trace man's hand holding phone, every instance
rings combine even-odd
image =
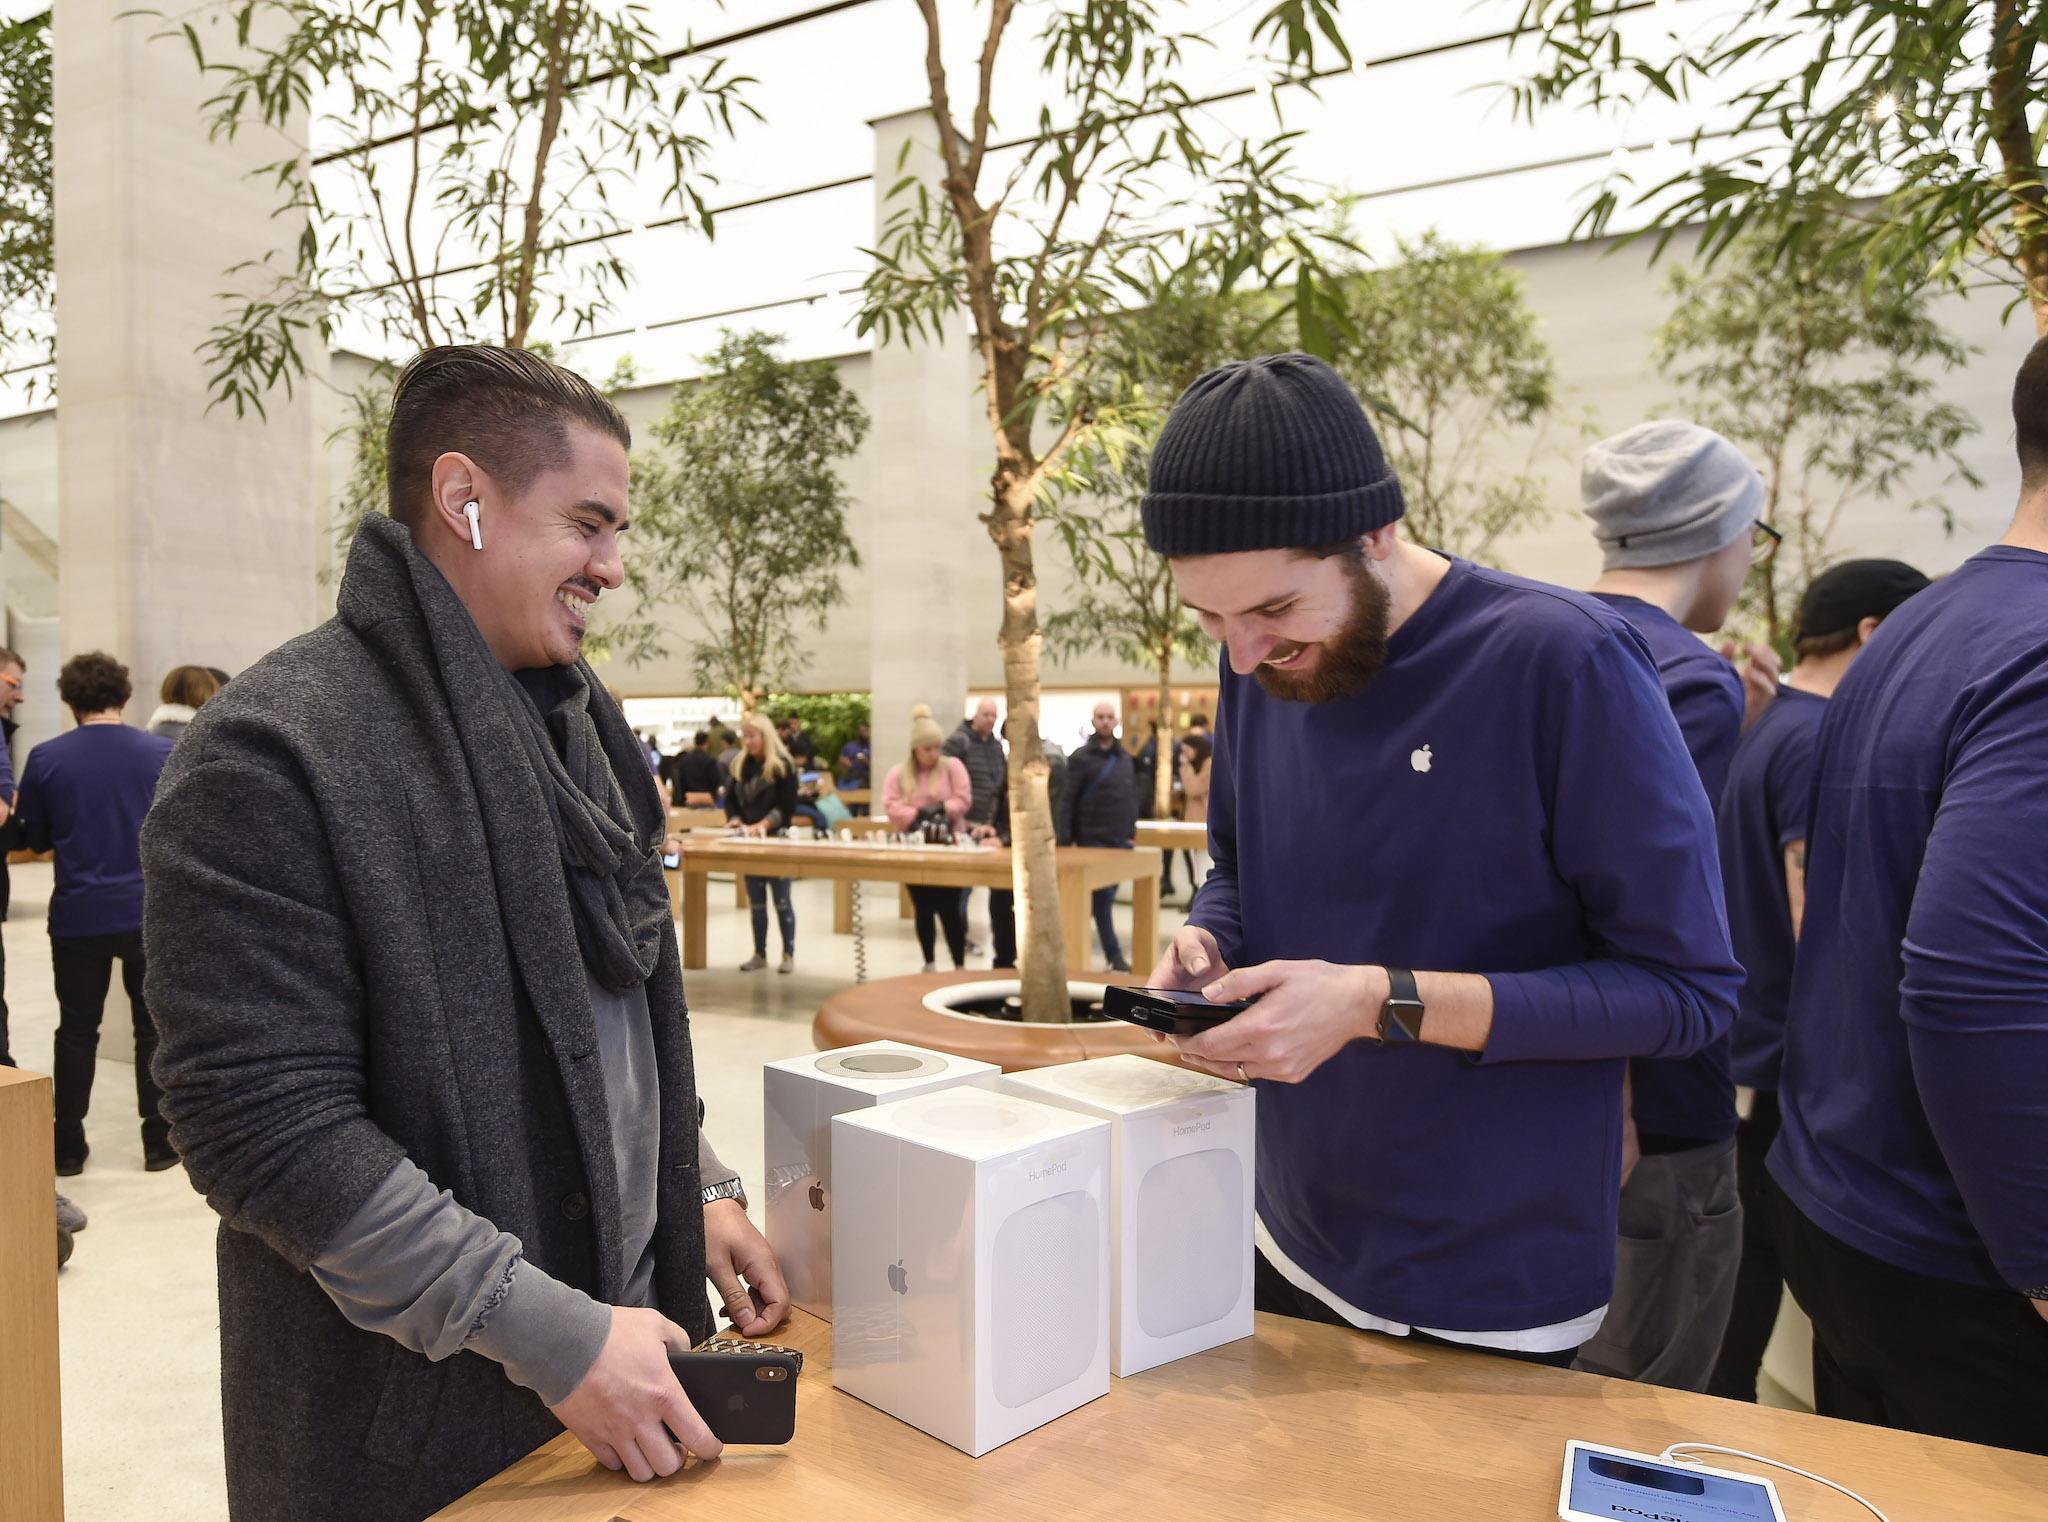
[[[1340,965],[1319,961],[1276,961],[1225,973],[1202,988],[1207,999],[1220,1003],[1251,999],[1257,1001],[1248,1011],[1198,1036],[1173,1038],[1185,1064],[1220,1077],[1242,1081],[1254,1078],[1291,1083],[1303,1081],[1349,1043],[1369,1033],[1389,995],[1386,971],[1381,967]]]
[[[613,1307],[611,1330],[595,1364],[553,1413],[607,1469],[624,1470],[637,1482],[675,1474],[689,1457],[703,1460],[717,1457],[723,1449],[685,1396],[667,1357],[670,1350],[689,1351],[688,1333],[653,1309]]]

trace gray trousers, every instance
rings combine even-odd
[[[1712,1375],[1732,1305],[1742,1251],[1742,1213],[1738,1192],[1733,1139],[1689,1150],[1643,1156],[1621,1193],[1616,1288],[1602,1330],[1582,1348],[1576,1366],[1578,1370],[1704,1393]]]

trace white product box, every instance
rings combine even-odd
[[[1255,1165],[1255,1095],[1252,1088],[1139,1056],[1122,1055],[1005,1075],[1000,1090],[1107,1120],[1113,1128],[1110,1201],[1113,1285],[1111,1319],[1112,1371],[1121,1378],[1253,1334],[1252,1278]]]
[[[1001,1072],[995,1065],[891,1041],[877,1041],[765,1065],[764,1074],[764,1231],[784,1271],[795,1305],[826,1320],[832,1316],[831,1239],[832,1204],[831,1121],[837,1115],[964,1084],[991,1087]]]
[[[832,1122],[835,1177],[833,1371],[834,1385],[972,1455],[979,1456],[1107,1393],[1109,1384],[1108,1126],[1104,1122],[985,1089],[964,1087],[840,1116]]]

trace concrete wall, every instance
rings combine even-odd
[[[1603,434],[1672,409],[1674,394],[1657,379],[1650,359],[1650,336],[1668,309],[1662,269],[1651,269],[1642,250],[1568,244],[1512,254],[1556,355],[1565,392],[1564,408]],[[1881,505],[1851,509],[1838,538],[1844,552],[1899,556],[1935,573],[1950,568],[2002,532],[2016,491],[2009,406],[2010,382],[2032,339],[2026,323],[2004,324],[2002,297],[1996,292],[1942,301],[1939,311],[1952,330],[1983,352],[1944,384],[1945,394],[1977,417],[1981,430],[1967,454],[1985,486],[1946,494],[1959,526],[1947,537],[1937,515]],[[854,501],[854,536],[865,565],[843,576],[848,602],[811,638],[794,686],[804,690],[867,689],[873,668],[872,608],[893,589],[876,575],[876,514],[871,500],[880,450],[893,450],[916,466],[941,428],[957,431],[947,453],[987,447],[977,400],[970,395],[954,410],[899,438],[875,431],[843,470]],[[1577,587],[1591,582],[1598,558],[1576,508],[1578,438],[1569,428],[1558,428],[1551,454],[1538,463],[1554,511],[1548,522],[1501,545],[1497,559],[1511,570]],[[995,639],[1000,616],[1000,576],[995,550],[972,519],[977,503],[967,499],[956,508],[968,524],[953,542],[968,688],[1000,690],[1002,675]],[[24,522],[55,540],[55,428],[46,413],[0,421],[0,493]],[[335,355],[327,382],[312,391],[319,488],[329,499],[348,469],[328,436],[345,420],[344,393],[369,370],[366,361]],[[628,695],[651,696],[692,691],[687,650],[695,626],[679,608],[662,612],[671,635],[669,656],[638,667],[616,662],[605,674]],[[19,615],[44,615],[56,608],[54,581],[11,533],[5,564],[8,605]],[[1109,689],[1144,680],[1145,674],[1100,656],[1047,670],[1048,685]],[[1039,540],[1043,610],[1057,609],[1068,596],[1072,576],[1050,536]],[[670,396],[668,385],[631,390],[621,401],[643,445]],[[837,360],[848,386],[866,403],[872,400],[874,360],[859,352]],[[1909,484],[1907,499],[1938,484],[1929,479]],[[1181,680],[1208,681],[1212,671],[1181,672]],[[319,607],[332,608],[332,585],[319,593]]]

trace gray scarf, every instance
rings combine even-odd
[[[609,989],[624,990],[644,982],[654,969],[663,937],[675,934],[660,856],[666,821],[643,751],[616,704],[598,686],[586,662],[508,674],[493,656],[468,611],[435,566],[416,550],[406,529],[383,515],[370,515],[359,530],[380,563],[373,579],[417,610],[433,644],[455,729],[467,737],[479,733],[480,704],[498,705],[519,738],[524,760],[539,784],[558,844],[579,949],[589,973]],[[369,557],[360,551],[351,558],[350,577],[369,571]],[[493,779],[472,767],[476,787],[485,789]]]

